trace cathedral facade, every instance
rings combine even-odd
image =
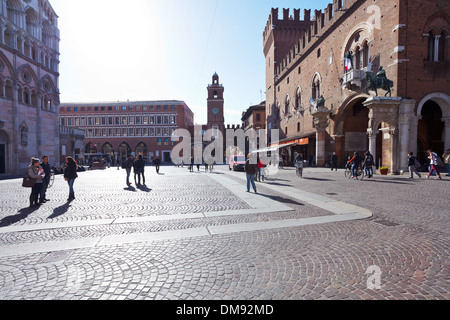
[[[278,9],[272,9],[263,34],[264,53],[266,61],[266,110],[268,131],[275,129],[280,131],[280,140],[270,142],[281,147],[279,152],[292,162],[295,153],[301,153],[307,160],[311,155],[318,166],[322,166],[330,159],[333,152],[337,153],[341,166],[345,163],[348,154],[369,151],[375,156],[377,166],[387,166],[393,174],[407,168],[407,152],[413,152],[424,162],[426,149],[431,149],[441,155],[450,147],[450,52],[449,48],[450,20],[450,5],[447,1],[429,0],[424,1],[388,0],[335,0],[323,10],[304,10],[301,18],[301,9],[284,9],[280,18]]]
[[[58,146],[59,142],[58,112],[59,104],[58,74],[59,62],[59,40],[58,17],[49,2],[45,0],[0,0],[0,175],[13,174],[23,174],[30,162],[30,158],[48,155],[53,164],[59,162]]]

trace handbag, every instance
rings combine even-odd
[[[35,187],[34,186],[35,184],[37,179],[32,178],[28,176],[28,172],[23,178],[22,187],[29,188]]]

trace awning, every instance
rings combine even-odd
[[[275,145],[262,149],[256,150],[250,153],[252,153],[269,152],[276,151],[281,148],[290,146],[298,144],[295,142],[292,143],[290,143],[279,145]]]

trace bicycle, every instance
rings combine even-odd
[[[364,171],[360,164],[353,170],[355,171],[355,175],[354,178],[356,178],[358,180],[362,180],[364,177]],[[351,163],[347,163],[344,173],[345,177],[349,180],[352,176],[352,168],[351,170],[352,165]]]

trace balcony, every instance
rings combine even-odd
[[[362,86],[362,82],[365,78],[365,69],[359,70],[355,70],[353,69],[348,72],[344,74],[343,81],[342,85],[348,87],[346,88],[350,88],[354,85],[360,88]]]
[[[77,128],[64,126],[59,126],[60,135],[67,135],[75,138],[84,139],[85,137],[85,130]]]

